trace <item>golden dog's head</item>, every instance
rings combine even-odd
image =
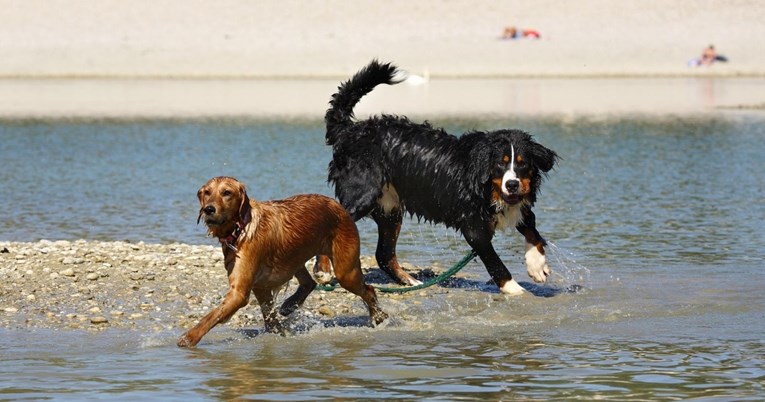
[[[197,223],[203,218],[210,234],[220,238],[227,236],[236,229],[237,225],[247,221],[246,217],[250,212],[250,201],[247,195],[245,185],[231,177],[220,176],[211,179],[200,188],[197,194],[200,204],[200,208]]]

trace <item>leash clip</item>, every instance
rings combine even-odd
[[[237,240],[242,231],[242,227],[240,223],[237,223],[236,227],[233,233],[226,238],[221,240],[227,247],[236,252],[238,251],[237,246],[236,248],[235,243]]]

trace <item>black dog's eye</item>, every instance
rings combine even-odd
[[[517,160],[516,166],[520,168],[524,168],[526,167],[526,163],[525,160],[519,160],[518,162]]]

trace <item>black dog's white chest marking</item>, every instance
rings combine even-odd
[[[494,216],[494,229],[501,231],[514,228],[522,221],[521,207],[522,203],[512,206],[504,205]]]
[[[400,209],[400,199],[398,194],[396,190],[392,184],[386,184],[382,189],[382,194],[378,200],[378,204],[382,209],[385,213],[389,213],[394,210]]]

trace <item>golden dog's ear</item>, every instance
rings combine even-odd
[[[204,186],[198,190],[197,195],[200,205],[199,213],[198,216],[197,223],[198,225],[200,221],[203,214],[204,206],[203,194]]]
[[[239,211],[239,215],[240,219],[244,221],[246,217],[250,212],[251,208],[249,198],[247,194],[245,185],[239,182],[239,193],[241,201]]]

